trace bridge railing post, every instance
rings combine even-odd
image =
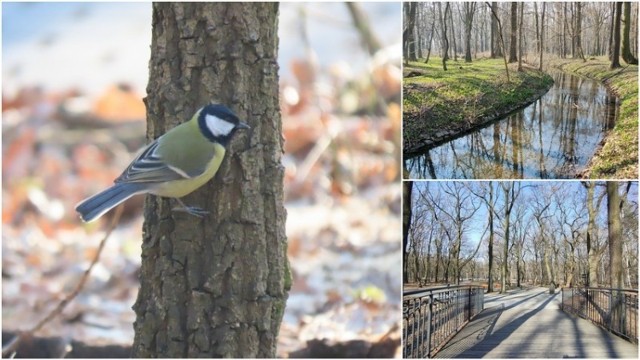
[[[433,304],[434,300],[433,293],[430,293],[429,298],[429,309],[427,319],[427,348],[426,346],[427,352],[426,357],[430,357],[431,349],[431,343],[432,329],[433,325],[432,322]]]

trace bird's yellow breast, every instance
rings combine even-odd
[[[151,193],[155,195],[166,197],[182,197],[194,191],[202,186],[215,176],[220,166],[225,154],[225,149],[222,145],[215,143],[213,149],[213,155],[207,164],[205,170],[202,174],[189,179],[179,180],[159,184]]]

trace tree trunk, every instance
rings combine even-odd
[[[430,57],[432,46],[433,39],[433,35],[435,30],[435,15],[432,24],[429,39],[428,44],[428,48],[427,55],[425,60],[425,64],[428,63]],[[434,11],[435,9],[435,3],[434,5]]]
[[[543,69],[543,64],[544,42],[544,27],[545,13],[546,3],[544,2],[542,3],[541,18],[540,26],[541,30],[540,35],[540,39],[539,70],[542,71]]]
[[[492,14],[491,19],[491,31],[492,35],[491,42],[491,58],[499,57],[503,56],[502,48],[499,42],[500,42],[502,37],[499,31],[501,32],[501,29],[499,29],[498,22],[499,21],[497,17],[498,9],[498,2],[492,2],[490,6],[491,14]]]
[[[186,203],[206,209],[210,213],[202,218],[171,211],[173,200],[150,196],[146,200],[140,276],[141,285],[134,308],[136,315],[133,357],[275,357],[277,338],[291,281],[286,255],[285,212],[283,201],[282,135],[278,95],[277,37],[278,3],[154,3],[149,85],[146,98],[148,125],[147,136],[150,141],[193,115],[198,108],[214,100],[227,105],[252,127],[252,131],[234,138],[215,179],[184,199]]]
[[[622,3],[617,1],[615,4],[616,7],[613,34],[613,47],[611,63],[610,68],[613,69],[621,67],[619,60],[620,54],[620,41],[621,43],[620,34]]]
[[[451,28],[452,49],[453,49],[454,61],[456,62],[458,61],[457,54],[457,45],[456,40],[455,29],[453,19],[453,11],[449,3],[447,3],[447,7],[449,8],[449,17]]]
[[[540,35],[539,20],[539,16],[538,11],[537,2],[534,2],[535,18],[536,41],[536,52],[539,52],[540,50]]]
[[[509,72],[506,55],[505,50],[505,46],[504,39],[502,35],[503,31],[500,20],[499,21],[498,15],[496,11],[494,11],[494,7],[490,6],[488,2],[486,3],[492,10],[493,18],[495,19],[498,25],[498,32],[500,40],[499,43],[500,43],[501,53],[502,54],[507,78],[507,82],[509,82],[510,81]]]
[[[447,13],[450,9],[450,5],[447,1],[445,8],[444,16],[442,16],[441,10],[440,3],[438,3],[439,7],[441,21],[443,32],[443,55],[442,59],[443,67],[443,71],[447,71],[446,61],[448,60],[449,56],[448,57],[449,44],[447,36]]]
[[[575,33],[576,39],[576,47],[579,55],[584,62],[587,62],[583,51],[582,44],[582,3],[577,2],[575,3],[576,9],[576,35]]]
[[[595,188],[595,183],[591,182],[582,182],[587,191],[586,203],[587,201],[588,220],[586,240],[587,255],[588,261],[588,275],[587,282],[590,287],[598,287],[597,275],[598,262],[598,250],[595,243],[596,239],[596,219],[597,207],[593,204]]]
[[[638,60],[633,55],[631,51],[630,44],[631,15],[631,2],[624,2],[624,26],[623,31],[622,52],[622,56],[624,60],[627,64],[633,64],[638,65]]]
[[[489,196],[489,232],[488,255],[488,288],[487,292],[489,293],[493,292],[493,278],[492,274],[493,268],[493,253],[494,231],[494,226],[493,222],[494,218],[493,197],[493,186],[492,182],[489,182],[489,187],[490,191]]]
[[[508,63],[512,63],[517,61],[517,14],[518,2],[511,2],[511,15],[510,19],[511,21],[510,44],[510,53]]]
[[[465,11],[465,62],[472,62],[471,51],[471,35],[474,15],[476,3],[472,2],[468,2],[463,4]]]
[[[611,2],[611,10],[609,34],[609,41],[608,56],[610,61],[614,60],[613,59],[614,35],[615,24],[616,6],[616,2]]]
[[[567,3],[565,2],[561,5],[563,5],[562,32],[562,43],[561,56],[562,58],[566,58],[567,50],[566,40],[567,28]]]
[[[618,191],[618,182],[608,181],[606,185],[608,204],[607,210],[608,226],[608,234],[610,266],[610,285],[614,288],[623,288],[623,270],[622,247],[622,231],[620,215],[620,197]]]
[[[412,181],[404,181],[403,184],[403,283],[408,283],[408,236],[411,225],[412,207],[412,203],[411,198],[413,183]]]
[[[521,3],[519,7],[520,8],[520,12],[519,19],[520,17],[519,27],[518,54],[518,71],[523,71],[522,66],[523,38],[523,15],[524,3]]]

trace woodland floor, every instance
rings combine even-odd
[[[619,117],[614,127],[607,136],[604,145],[594,157],[585,176],[592,179],[606,178],[611,179],[633,179],[638,178],[638,65],[628,65],[622,62],[622,68],[610,70],[610,63],[607,57],[591,57],[585,63],[581,60],[556,58],[547,61],[547,66],[558,68],[564,71],[591,78],[604,83],[607,88],[618,96],[620,101]]]
[[[447,62],[448,71],[443,71],[441,58],[432,57],[426,65],[423,60],[406,64],[403,69],[403,135],[405,155],[413,153],[450,139],[463,132],[489,121],[503,117],[512,111],[530,103],[546,92],[553,85],[553,80],[550,76],[524,64],[522,73],[517,71],[517,64],[509,64],[510,81],[508,81],[502,59],[477,59],[470,63],[451,61]]]

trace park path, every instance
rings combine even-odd
[[[485,309],[459,332],[435,357],[442,358],[626,358],[638,358],[638,346],[604,330],[586,320],[569,315],[560,310],[561,293],[550,295],[545,287],[510,291],[506,294],[495,294],[485,295]]]

